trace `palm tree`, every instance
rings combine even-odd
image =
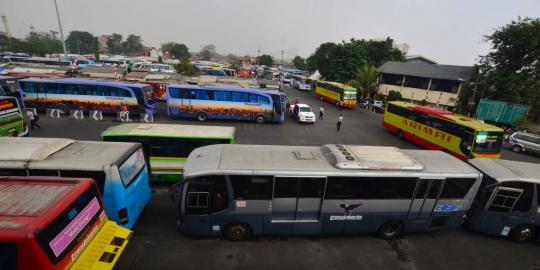
[[[378,74],[376,69],[373,65],[367,64],[357,71],[354,79],[349,82],[354,87],[358,89],[359,93],[365,96],[372,97],[377,93],[377,80]]]

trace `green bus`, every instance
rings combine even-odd
[[[0,96],[0,136],[13,137],[26,136],[30,132],[26,123],[25,116],[22,111],[15,97]]]
[[[138,142],[142,144],[145,155],[149,162],[152,176],[152,181],[171,182],[177,182],[181,180],[185,161],[190,153],[195,149],[199,147],[215,144],[233,144],[235,141],[235,128],[226,126],[213,126],[191,125],[169,124],[143,124],[131,123],[114,126],[109,128],[101,134],[102,141],[127,142]]]

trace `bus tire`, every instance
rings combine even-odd
[[[249,225],[248,225],[244,223],[233,223],[226,225],[224,228],[224,237],[228,240],[237,242],[240,241],[244,241],[250,239],[252,235],[252,231]]]
[[[402,130],[398,129],[395,134],[397,138],[402,139],[404,139],[404,135]]]
[[[257,117],[256,115],[255,122],[258,124],[263,124],[265,121],[265,117],[262,115],[258,115]]]
[[[402,222],[400,221],[389,221],[391,222],[387,222],[380,226],[377,232],[378,237],[388,240],[395,239],[399,237],[403,234],[404,226]]]
[[[516,227],[510,232],[509,236],[512,241],[519,243],[523,243],[528,242],[532,240],[536,237],[536,230],[535,226],[527,224],[523,224],[525,225],[520,225]]]
[[[203,122],[207,120],[208,119],[207,114],[203,112],[199,112],[198,114],[197,112],[197,120],[201,122]]]
[[[518,153],[523,151],[521,150],[523,150],[521,146],[517,145],[513,145],[511,149],[512,151]]]

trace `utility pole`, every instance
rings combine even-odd
[[[58,1],[54,0],[55,7],[56,11],[57,18],[59,26],[60,33],[63,47],[64,56],[67,61],[67,53],[65,41],[63,33],[63,31],[60,18],[57,2]]]
[[[282,61],[281,62],[283,67],[284,63],[284,52],[285,51],[281,50],[281,59]]]
[[[477,88],[479,81],[479,77],[480,75],[478,74],[477,80],[476,80],[472,98],[470,99],[468,103],[469,107],[468,117],[472,117],[471,116],[472,107],[475,105],[475,97],[477,89]]]
[[[260,64],[260,58],[261,46],[259,46],[257,53],[258,53],[257,60],[257,66],[261,65]]]

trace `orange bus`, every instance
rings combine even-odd
[[[503,130],[499,128],[465,116],[427,106],[422,106],[400,101],[389,102],[384,113],[383,126],[393,133],[398,137],[406,139],[414,142],[425,148],[435,150],[442,150],[451,154],[463,160],[471,158],[500,158],[501,154],[503,139]]]

